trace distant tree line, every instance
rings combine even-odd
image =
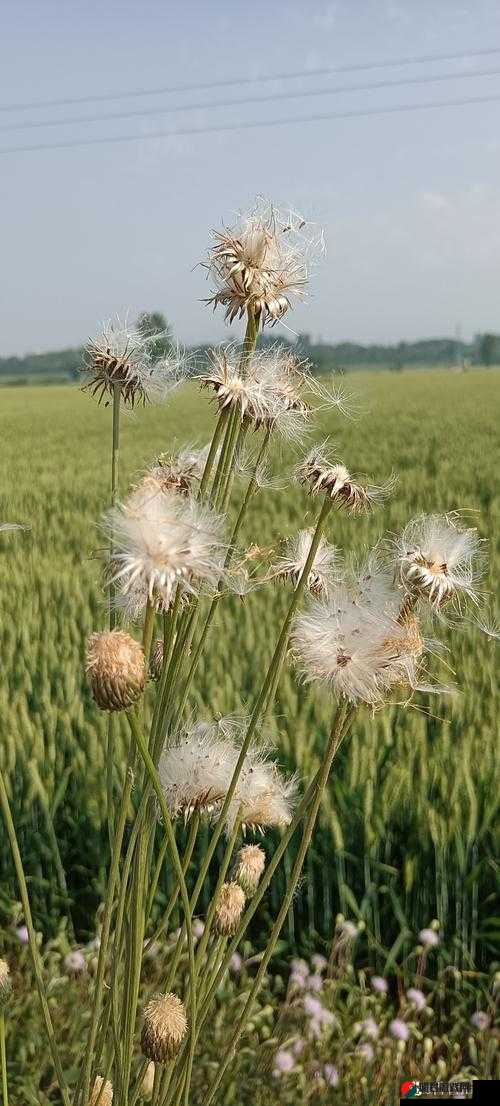
[[[406,367],[432,365],[479,364],[488,366],[500,363],[500,336],[489,332],[476,335],[470,344],[451,338],[437,338],[408,342],[402,341],[393,345],[374,344],[366,345],[350,342],[332,344],[315,340],[307,333],[300,334],[294,342],[273,330],[265,332],[263,345],[281,344],[295,350],[298,354],[311,362],[318,372],[329,371],[334,367],[348,370],[354,367],[369,366],[400,371]],[[0,376],[21,382],[25,379],[73,379],[78,377],[84,352],[82,347],[44,353],[0,358]],[[141,312],[137,321],[137,327],[145,333],[157,337],[152,341],[153,357],[159,357],[168,352],[173,342],[173,331],[162,312]],[[193,347],[191,352],[201,361],[210,347],[204,344]]]

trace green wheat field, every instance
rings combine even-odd
[[[0,760],[9,773],[14,814],[39,929],[50,936],[68,909],[80,940],[93,932],[106,858],[105,720],[93,707],[84,677],[84,648],[88,632],[105,626],[107,614],[98,552],[105,542],[97,523],[109,499],[110,413],[73,386],[5,388],[0,391],[0,521],[25,522],[28,532],[0,534]],[[394,706],[375,716],[362,712],[335,768],[302,885],[283,937],[295,946],[306,948],[332,933],[336,912],[364,920],[376,947],[398,952],[430,918],[439,918],[458,963],[491,961],[500,910],[494,900],[498,779],[495,673],[497,643],[469,626],[451,633],[438,628],[451,649],[440,662],[440,677],[457,684],[455,697],[416,696],[411,710]],[[396,471],[400,479],[391,501],[367,519],[332,514],[327,537],[337,545],[357,553],[387,531],[395,531],[419,511],[465,510],[467,522],[489,540],[489,566],[484,588],[494,593],[500,565],[500,502],[494,486],[500,466],[497,414],[500,400],[500,375],[494,371],[356,374],[346,378],[346,389],[355,391],[361,412],[354,421],[329,412],[318,434],[330,434],[337,451],[353,472],[367,472],[377,483]],[[231,607],[242,602],[235,596],[222,603],[205,651],[189,709],[209,715],[248,710],[270,655],[287,598],[284,586],[270,583],[243,600],[243,617],[231,618]],[[214,408],[193,384],[176,394],[170,404],[123,417],[119,479],[123,491],[155,455],[183,444],[207,442],[214,423]],[[309,779],[319,759],[331,710],[328,694],[301,687],[290,664],[282,680],[270,729],[283,764]],[[262,490],[249,511],[244,538],[269,549],[301,526],[305,509],[311,523],[319,505],[290,481],[280,490]],[[15,889],[8,848],[0,848],[1,910],[6,920]],[[297,456],[283,448],[273,456],[273,473],[286,479]],[[266,908],[272,917],[282,892],[278,878]]]

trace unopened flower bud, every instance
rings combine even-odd
[[[248,845],[242,847],[238,854],[238,861],[234,871],[234,878],[247,896],[253,895],[257,889],[261,877],[265,867],[266,857],[263,849],[258,845]]]
[[[147,1058],[156,1063],[166,1063],[175,1057],[179,1050],[187,1031],[187,1019],[184,1005],[177,995],[171,993],[154,995],[145,1007],[141,1043],[143,1053]]]
[[[118,630],[90,634],[87,649],[87,659],[86,668],[95,702],[104,711],[118,711],[126,709],[134,704],[143,693],[146,682],[146,667],[144,653],[141,645],[128,633]]]
[[[214,926],[216,933],[220,936],[231,936],[235,933],[242,914],[245,903],[245,894],[237,882],[229,882],[222,886],[216,908],[214,919]]]
[[[151,1060],[147,1067],[143,1077],[140,1089],[140,1097],[149,1101],[152,1097],[154,1087],[155,1065]]]
[[[8,964],[2,959],[0,959],[0,1013],[4,1010],[8,1003],[12,992],[12,981]]]
[[[113,1087],[111,1082],[99,1076],[96,1076],[89,1103],[89,1106],[96,1106],[97,1102],[101,1106],[112,1106],[113,1098]]]

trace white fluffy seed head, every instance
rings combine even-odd
[[[362,605],[344,585],[338,585],[331,593],[327,602],[313,602],[308,611],[296,617],[292,638],[294,652],[306,679],[324,681],[339,696],[353,702],[363,702],[373,705],[381,704],[394,686],[401,684],[418,689],[418,661],[423,651],[423,643],[416,625],[400,624],[382,610],[375,610]]]
[[[210,368],[201,378],[202,386],[212,390],[220,409],[235,409],[256,428],[264,426],[278,433],[287,440],[299,438],[304,434],[310,413],[310,407],[302,394],[308,383],[307,365],[296,358],[292,352],[279,346],[252,354],[250,360],[246,360],[242,349],[229,344],[210,351]]]
[[[138,328],[116,318],[105,323],[100,333],[88,342],[85,352],[85,361],[82,369],[87,378],[84,385],[100,402],[113,396],[115,386],[119,386],[121,401],[132,406],[136,403],[162,402],[171,390],[177,386],[186,374],[186,363],[182,350],[178,348],[159,360],[153,360],[151,350],[156,335],[147,336]]]
[[[302,483],[309,483],[312,493],[323,492],[339,507],[355,516],[371,509],[390,495],[395,485],[394,475],[382,485],[374,485],[364,481],[360,478],[351,475],[346,466],[324,452],[324,446],[313,448],[296,469],[297,478]]]
[[[159,775],[167,805],[173,817],[183,813],[186,817],[195,811],[210,813],[217,808],[227,793],[238,757],[238,749],[231,732],[230,720],[223,719],[219,722],[199,722],[181,731],[174,742],[163,750],[159,763]]]
[[[166,1063],[176,1056],[186,1035],[188,1024],[184,1005],[177,995],[173,993],[155,995],[147,1004],[144,1011],[144,1018],[141,1039],[141,1045],[143,1053],[149,1060],[158,1063]]]
[[[203,448],[197,449],[187,447],[174,454],[160,454],[156,460],[145,473],[138,487],[149,487],[153,491],[158,490],[165,492],[172,490],[186,494],[192,489],[193,485],[201,479],[209,451],[209,445]]]
[[[318,597],[326,597],[339,573],[340,563],[340,557],[338,552],[323,536],[320,541],[306,581],[306,586],[311,593]],[[271,569],[271,576],[291,581],[295,588],[304,570],[309,553],[314,533],[312,529],[304,529],[285,543],[284,555]]]
[[[138,488],[121,507],[113,508],[107,515],[107,526],[113,537],[114,544],[110,574],[122,597],[132,596],[134,608],[148,598],[157,609],[168,610],[178,587],[183,594],[193,594],[203,585],[216,586],[222,574],[226,545],[223,540],[223,520],[209,508],[198,503],[191,496],[181,497],[173,491],[163,490],[156,485]]]
[[[273,324],[285,314],[291,306],[292,298],[303,297],[308,280],[308,265],[314,254],[323,248],[323,235],[293,212],[281,212],[266,201],[259,201],[248,215],[241,215],[236,226],[214,233],[215,245],[210,250],[205,264],[215,290],[207,302],[225,307],[225,317],[230,322],[248,311],[252,312],[258,325]]]
[[[214,918],[214,929],[217,935],[224,937],[231,936],[235,933],[242,915],[245,903],[245,893],[237,882],[229,882],[222,885],[218,898]]]
[[[257,888],[264,870],[266,861],[266,857],[263,849],[258,845],[245,845],[239,850],[233,876],[234,880],[240,885],[246,896],[250,896],[254,894]]]
[[[90,1098],[89,1106],[96,1106],[97,1102],[101,1106],[112,1106],[113,1098],[113,1086],[111,1082],[98,1075],[97,1075],[95,1079]]]
[[[234,827],[236,819],[239,818],[244,829],[248,828],[262,832],[264,828],[283,827],[290,824],[297,788],[296,777],[288,778],[283,775],[276,764],[269,759],[265,751],[255,746],[251,746],[243,765],[234,794],[227,813],[227,828],[230,833]]]
[[[459,515],[421,515],[410,522],[394,544],[394,556],[397,575],[401,584],[411,595],[424,599],[436,610],[454,599],[459,606],[461,601],[468,599],[477,604],[478,598],[476,586],[481,574],[480,554],[483,543],[473,528],[460,528]]]

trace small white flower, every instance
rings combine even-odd
[[[123,506],[111,510],[107,517],[108,527],[113,539],[111,578],[119,587],[122,597],[132,593],[132,607],[138,605],[145,594],[156,606],[164,610],[169,608],[178,586],[185,594],[193,594],[203,583],[216,586],[221,577],[226,548],[222,535],[223,530],[222,521],[213,511],[192,499],[148,486],[137,489]]]
[[[289,579],[292,583],[296,587],[304,569],[311,548],[313,529],[304,529],[285,543],[284,555],[271,569],[270,577],[275,577]],[[335,547],[330,544],[322,537],[312,563],[306,583],[308,590],[315,596],[327,596],[339,572],[339,554]]]
[[[156,336],[146,336],[140,329],[117,318],[105,323],[100,333],[88,342],[85,353],[85,361],[82,371],[89,377],[84,386],[101,402],[103,398],[112,397],[116,385],[120,386],[120,397],[125,404],[152,402],[162,402],[170,391],[178,385],[185,375],[186,369],[185,357],[179,348],[158,360],[152,360],[151,345]]]
[[[295,618],[292,640],[294,651],[307,681],[319,680],[328,684],[336,694],[352,702],[360,701],[373,705],[383,702],[390,689],[400,682],[415,689],[420,686],[417,677],[417,662],[423,648],[420,637],[381,611],[375,611],[360,605],[344,585],[338,585],[332,589],[327,602],[312,601],[309,610]]]
[[[481,573],[478,561],[483,542],[473,528],[461,529],[457,515],[422,515],[409,522],[401,535],[394,543],[394,556],[397,573],[402,584],[412,595],[426,599],[436,611],[448,601],[469,599],[477,603],[476,585]]]
[[[208,301],[215,307],[220,303],[226,310],[226,319],[230,322],[247,311],[252,311],[258,325],[273,324],[285,314],[291,305],[291,298],[303,297],[308,280],[308,262],[312,254],[323,247],[322,235],[293,212],[283,213],[265,201],[257,203],[249,215],[241,215],[236,226],[213,234],[217,244],[210,250],[206,265],[215,290]]]
[[[313,448],[296,469],[296,474],[299,481],[310,485],[313,493],[324,492],[339,508],[343,508],[354,515],[370,510],[373,506],[380,503],[390,495],[396,483],[394,475],[382,485],[375,485],[365,482],[362,478],[351,475],[345,465],[332,456],[328,456],[324,451],[325,445]]]

